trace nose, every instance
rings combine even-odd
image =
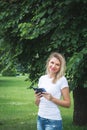
[[[55,65],[55,64],[53,64],[52,66],[54,69]]]

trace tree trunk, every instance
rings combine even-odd
[[[74,104],[73,120],[73,123],[76,125],[82,126],[87,125],[87,88],[80,87],[76,87],[73,92]]]

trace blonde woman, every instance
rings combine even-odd
[[[60,53],[54,52],[48,57],[46,65],[46,74],[40,77],[38,84],[39,89],[40,88],[44,88],[46,91],[47,92],[43,92],[35,93],[35,104],[39,106],[37,122],[37,130],[63,130],[62,121],[62,119],[59,107],[60,106],[69,108],[70,106],[70,100],[69,89],[68,82],[64,74],[65,74],[66,65],[65,60],[65,59]],[[60,97],[62,96],[63,98]]]

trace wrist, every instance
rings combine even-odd
[[[36,98],[35,103],[37,106],[38,106],[40,102],[40,98]]]
[[[52,96],[50,96],[50,101],[52,101],[53,103],[54,97]]]

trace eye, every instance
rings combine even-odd
[[[49,63],[54,64],[54,62],[52,61]]]
[[[56,66],[60,66],[60,64],[56,64]]]

